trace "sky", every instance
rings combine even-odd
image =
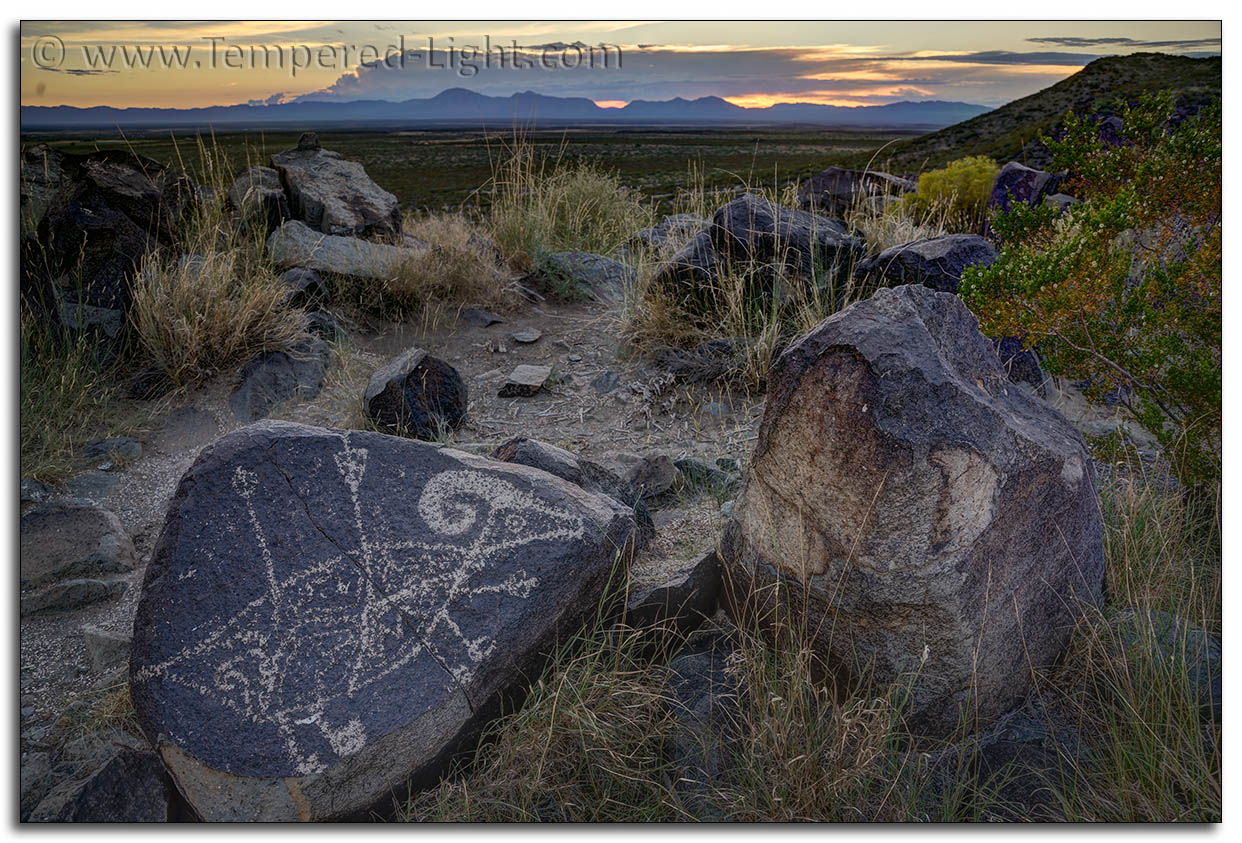
[[[944,100],[998,106],[1058,82],[1097,57],[1148,51],[1200,56],[1221,54],[1220,22],[1119,21],[795,22],[647,22],[187,21],[89,22],[23,21],[20,30],[20,96],[22,105],[186,107],[319,99],[402,101],[459,87],[499,97],[530,89],[545,94],[588,98],[607,107],[634,101],[718,96],[742,106],[763,106],[778,102],[812,102],[839,105],[875,105],[907,100]]]

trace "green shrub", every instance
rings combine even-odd
[[[919,225],[933,219],[941,221],[941,225],[962,232],[979,231],[982,227],[986,213],[987,201],[999,170],[997,163],[987,156],[973,156],[953,161],[943,168],[926,172],[919,176],[917,191],[902,198],[890,206],[890,213],[912,216]]]
[[[1182,482],[1195,485],[1220,474],[1222,357],[1221,109],[1218,102],[1169,132],[1164,128],[1172,113],[1172,96],[1148,96],[1132,107],[1122,107],[1124,142],[1112,147],[1099,140],[1095,125],[1068,115],[1062,140],[1044,139],[1053,153],[1053,169],[1070,171],[1069,192],[1083,201],[1059,217],[1051,207],[1020,208],[993,217],[992,226],[1005,245],[997,262],[986,268],[970,268],[964,275],[960,294],[980,319],[981,330],[992,336],[1021,336],[1038,345],[1049,372],[1088,382],[1089,399],[1120,387],[1132,415],[1164,445]]]

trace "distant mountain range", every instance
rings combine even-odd
[[[372,100],[350,101],[301,101],[271,105],[253,104],[183,109],[46,106],[21,106],[21,131],[197,128],[224,126],[261,128],[297,126],[314,128],[334,124],[364,125],[381,124],[388,128],[427,126],[465,128],[525,126],[606,125],[812,125],[847,128],[934,130],[989,112],[987,107],[959,102],[930,101],[851,107],[803,103],[783,103],[761,108],[744,108],[717,97],[655,101],[636,100],[621,108],[603,108],[586,98],[567,98],[524,92],[507,97],[488,96],[455,87],[430,98],[396,102]]]

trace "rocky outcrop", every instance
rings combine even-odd
[[[672,290],[708,286],[718,278],[721,268],[721,260],[709,231],[703,230],[689,240],[655,271],[652,278],[653,285]]]
[[[271,165],[278,173],[287,193],[292,216],[323,234],[356,237],[395,237],[401,232],[401,215],[396,197],[382,189],[369,178],[361,164],[343,159],[336,153],[321,149],[313,133],[306,133],[300,141],[298,147],[272,156]]]
[[[266,244],[269,259],[280,268],[299,267],[356,278],[385,280],[394,277],[416,253],[413,249],[364,240],[353,237],[328,235],[313,230],[300,221],[290,219],[268,236]]]
[[[856,276],[866,283],[898,286],[909,284],[921,284],[941,292],[956,293],[964,270],[972,266],[986,267],[998,258],[997,252],[987,240],[977,235],[967,234],[951,234],[892,246],[857,265]]]
[[[758,442],[721,545],[731,612],[748,624],[772,617],[775,583],[781,583],[786,614],[812,633],[827,665],[845,679],[867,675],[880,686],[909,682],[912,726],[943,735],[964,721],[975,726],[1000,715],[1023,699],[1031,686],[1031,672],[1048,666],[1061,654],[1082,608],[1101,601],[1104,558],[1093,465],[1082,437],[1070,423],[1028,391],[1011,386],[989,341],[979,333],[975,319],[956,297],[915,285],[881,291],[825,320],[784,352],[770,371],[767,403]]]
[[[436,439],[460,424],[468,408],[468,390],[459,373],[450,365],[418,348],[411,348],[388,363],[371,376],[363,397],[363,411],[367,419],[379,429],[420,439]]]
[[[870,201],[885,203],[892,198],[915,191],[916,186],[914,182],[882,172],[855,170],[838,167],[829,167],[799,185],[798,192],[799,207],[803,210],[842,219],[851,211]]]
[[[330,289],[316,270],[300,267],[295,267],[285,271],[278,277],[287,292],[283,303],[287,306],[312,309],[327,303],[330,298]]]
[[[384,811],[411,786],[424,786],[443,774],[455,753],[470,749],[485,724],[518,701],[553,649],[596,613],[615,564],[626,564],[635,526],[627,508],[543,472],[378,433],[328,430],[266,420],[227,435],[205,449],[180,482],[148,568],[136,616],[130,682],[137,718],[192,808],[205,820],[329,820]]]
[[[65,499],[36,507],[20,516],[20,582],[24,589],[68,578],[129,571],[135,566],[135,551],[131,540],[118,519],[113,513],[87,500]]]

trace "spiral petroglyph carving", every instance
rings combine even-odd
[[[194,637],[176,652],[136,668],[131,678],[138,692],[175,686],[190,693],[194,715],[166,716],[167,737],[177,743],[178,716],[189,731],[220,712],[240,720],[255,734],[255,745],[278,746],[286,759],[277,763],[256,749],[254,759],[202,758],[207,763],[237,775],[271,775],[274,765],[286,776],[317,773],[368,744],[367,713],[389,700],[405,666],[432,658],[460,687],[472,679],[477,665],[495,649],[494,629],[482,623],[473,607],[476,600],[525,600],[540,581],[522,566],[508,566],[506,575],[494,576],[494,560],[536,542],[580,539],[586,528],[583,519],[494,472],[455,468],[432,474],[398,524],[365,499],[370,454],[343,431],[338,451],[316,463],[316,477],[287,476],[276,456],[250,467],[234,467],[229,485],[235,498],[212,529],[235,535],[239,556],[256,557],[258,570],[237,586],[246,603],[193,626]],[[209,582],[220,562],[209,553],[180,569],[175,587],[190,602],[204,594],[193,578]],[[290,501],[276,519],[271,500]]]

